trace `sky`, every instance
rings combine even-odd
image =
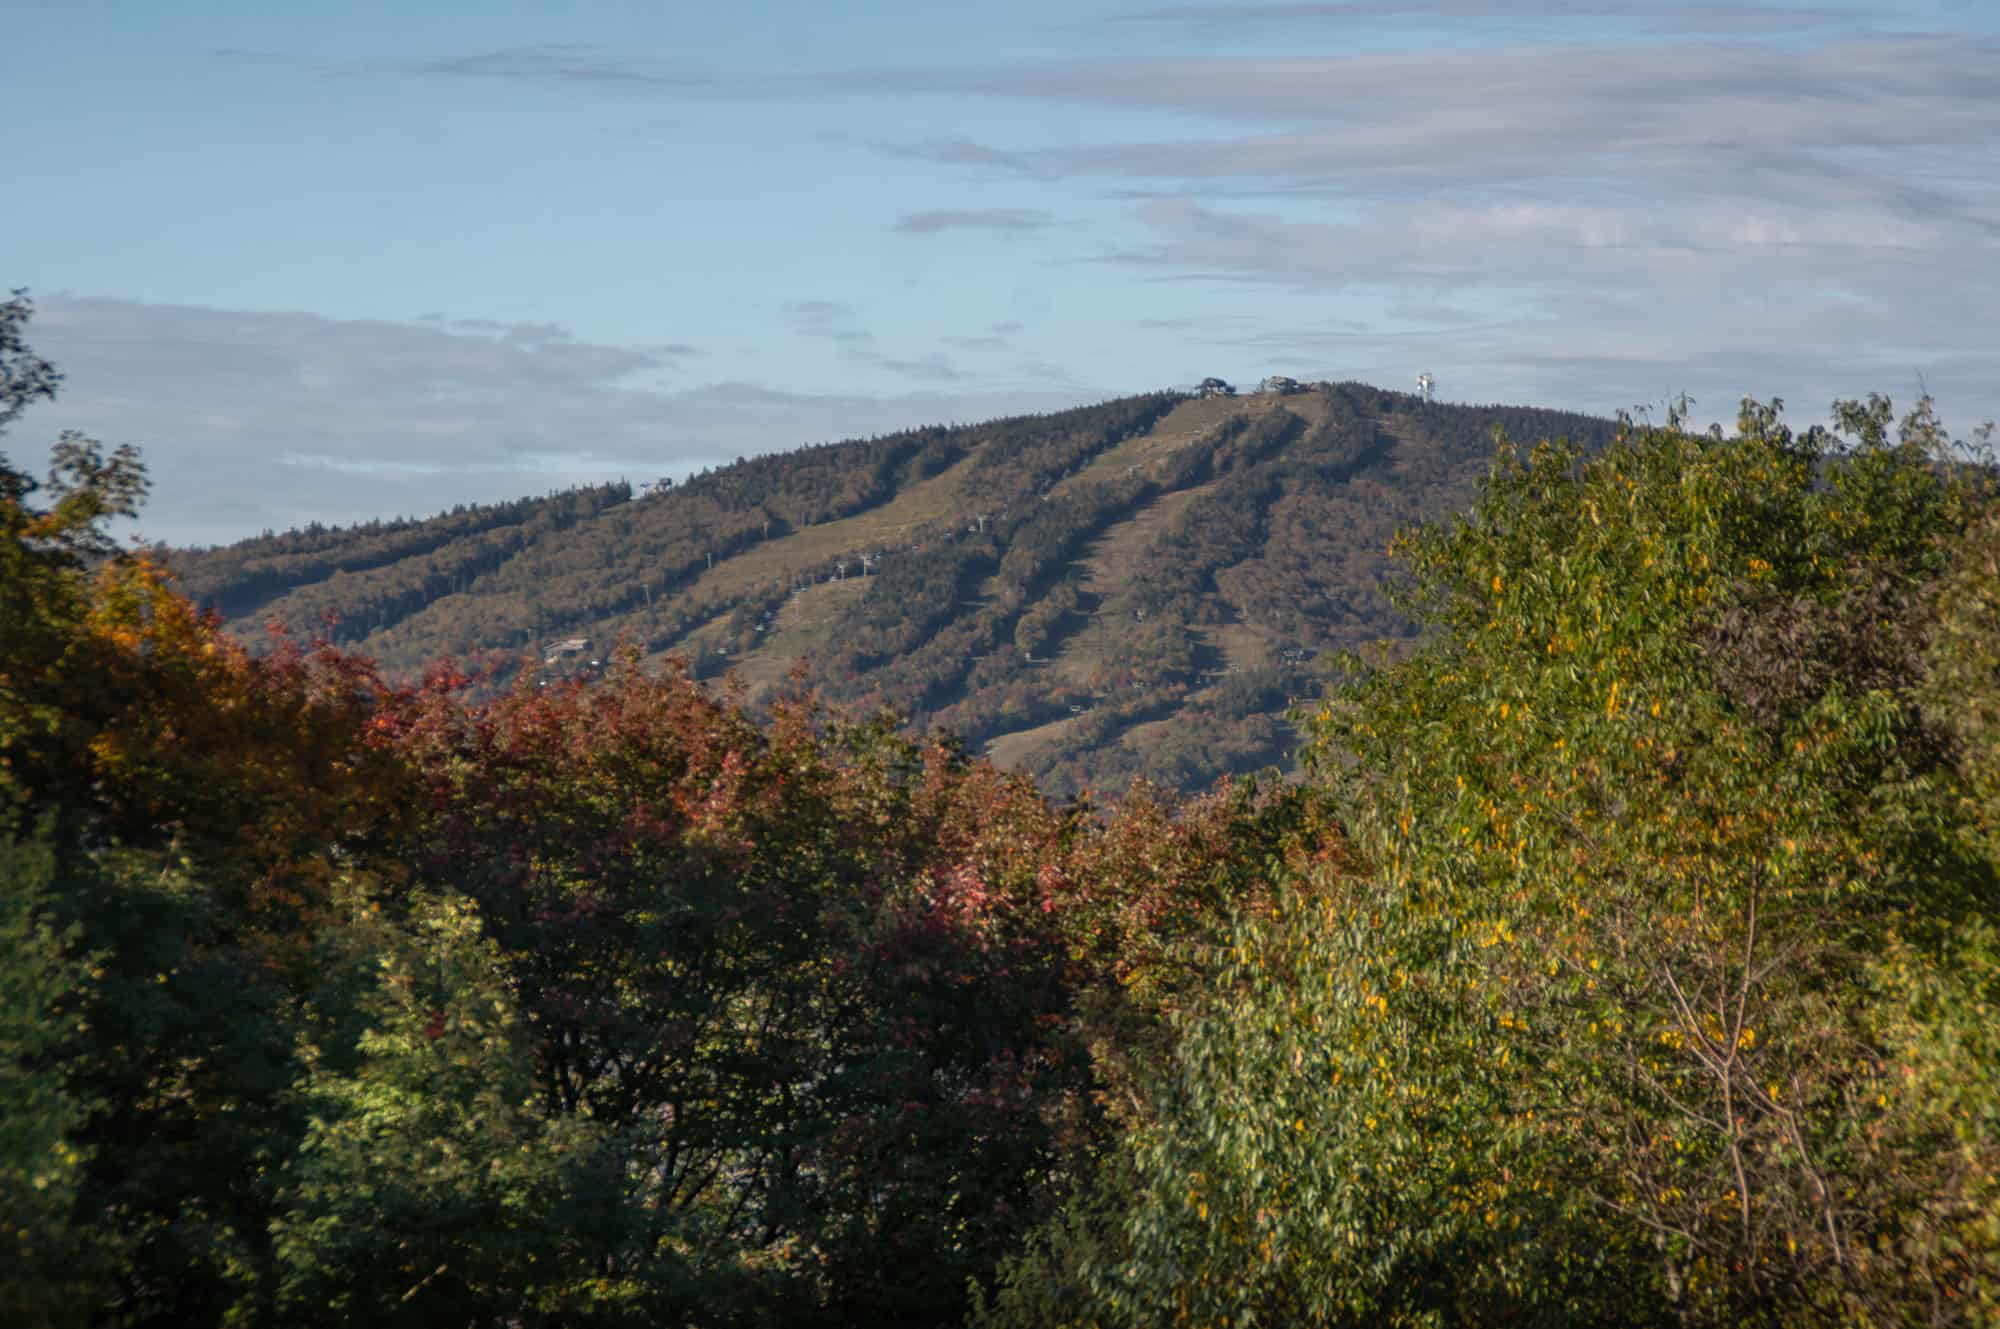
[[[1429,371],[1441,398],[1611,412],[1692,396],[1697,419],[1732,419],[1741,396],[1781,397],[1794,424],[1822,423],[1833,399],[1881,391],[1905,406],[1925,390],[1960,432],[2000,413],[2000,0],[1667,3],[1662,0],[1408,0],[1162,5],[1140,0],[1014,0],[1006,5],[815,0],[274,4],[0,0],[0,82],[10,123],[0,235],[0,290],[26,287],[37,305],[29,340],[68,375],[60,399],[18,419],[0,449],[25,467],[65,428],[142,448],[154,481],[141,532],[173,543],[217,543],[288,526],[410,515],[603,480],[673,477],[761,452],[924,424],[1045,410],[1222,376],[1356,379],[1404,390]]]

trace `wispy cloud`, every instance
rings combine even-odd
[[[941,352],[932,352],[914,357],[878,356],[869,357],[869,362],[892,372],[915,380],[937,383],[957,383],[966,381],[970,377]]]
[[[889,157],[953,166],[987,167],[1030,175],[1045,175],[1047,170],[1034,162],[1029,154],[1003,150],[962,137],[905,140],[866,140],[869,146]]]
[[[1398,204],[1343,224],[1308,223],[1186,204],[1156,204],[1144,214],[1157,242],[1127,251],[1122,260],[1174,275],[1200,270],[1211,279],[1305,286],[1338,292],[1341,300],[1385,309],[1361,325],[1317,330],[1291,325],[1246,343],[1266,351],[1317,346],[1329,368],[1351,375],[1408,363],[1407,352],[1382,352],[1415,337],[1440,364],[1463,365],[1488,394],[1548,400],[1620,406],[1678,385],[1727,401],[1742,392],[1783,393],[1818,410],[1831,398],[1879,387],[1904,393],[1920,369],[1953,406],[1985,416],[2000,406],[2000,378],[1978,332],[2000,292],[1991,249],[1964,251],[1944,224],[1899,218],[1823,216],[1774,206],[1755,214],[1717,206],[1649,218],[1634,211],[1561,206]],[[1233,330],[1219,326],[1210,334],[1227,345]]]
[[[1052,174],[1344,183],[1358,192],[1411,185],[1516,187],[1550,178],[1642,182],[1650,192],[1745,171],[1785,186],[1801,181],[1848,192],[1888,179],[1934,203],[1949,195],[1922,177],[1941,154],[1962,153],[1986,167],[2000,127],[2000,41],[1971,37],[1881,37],[1782,49],[1741,43],[1638,43],[1079,64],[999,71],[906,71],[853,76],[848,87],[1084,103],[1257,123],[1253,132],[1013,150],[960,137],[880,146],[891,154]],[[1672,172],[1668,180],[1645,173],[1658,166]]]
[[[1053,217],[1045,211],[1029,209],[927,210],[908,214],[899,219],[894,228],[898,232],[914,234],[929,234],[954,230],[974,230],[1012,232],[1024,232],[1045,229],[1053,224]]]
[[[355,74],[397,74],[417,77],[514,82],[646,92],[680,92],[712,85],[711,75],[655,61],[612,56],[588,44],[540,43],[427,59],[383,61],[347,66],[344,72]]]
[[[916,356],[899,356],[879,350],[873,333],[860,324],[860,311],[843,301],[807,300],[786,306],[796,332],[803,336],[827,341],[837,346],[843,359],[853,364],[882,370],[906,378],[928,382],[959,382],[966,376],[940,351]]]
[[[1736,390],[1854,392],[1904,382],[1920,367],[1981,415],[2000,409],[2000,365],[1978,355],[2000,286],[2000,42],[1979,33],[1850,35],[1857,8],[1752,6],[1738,17],[1797,32],[1780,42],[1729,40],[1733,8],[1549,1],[1509,12],[1654,19],[1641,34],[1569,45],[1514,40],[1463,47],[1058,63],[1005,69],[884,71],[852,80],[906,97],[964,96],[1110,109],[1120,124],[1157,112],[1174,133],[1026,147],[951,139],[953,162],[986,161],[1130,200],[1130,229],[1098,239],[1098,260],[1166,282],[1291,288],[1362,311],[1358,336],[1291,323],[1257,335],[1260,353],[1319,346],[1354,373],[1383,358],[1367,347],[1423,336],[1443,361],[1474,365],[1482,383],[1508,382],[1573,403],[1582,384],[1604,405],[1693,376],[1711,389],[1733,370]],[[1479,7],[1458,0],[1407,3],[1181,7],[1127,15],[1129,22],[1308,22],[1415,14],[1449,18]],[[1383,313],[1425,307],[1462,312],[1440,323]],[[1667,28],[1710,33],[1706,41],[1660,37]],[[1229,345],[1233,331],[1210,323],[1210,335]]]
[[[221,47],[209,50],[210,58],[220,63],[253,66],[288,65],[297,64],[295,57],[285,53],[264,49]]]
[[[835,335],[851,326],[858,317],[858,310],[852,305],[845,302],[814,299],[794,302],[786,306],[786,311],[797,328],[808,335]]]
[[[68,374],[61,398],[26,414],[4,442],[16,461],[33,467],[36,449],[67,427],[143,448],[157,484],[139,528],[151,537],[178,542],[210,542],[313,521],[347,521],[518,496],[570,484],[681,473],[746,455],[931,422],[1054,408],[1105,394],[1086,390],[812,394],[747,383],[692,383],[677,366],[699,348],[641,349],[588,343],[552,326],[438,318],[407,322],[335,320],[304,313],[250,312],[100,299],[43,298],[30,331],[35,346]],[[887,369],[922,384],[955,384],[958,375],[942,358],[875,356]],[[823,318],[843,318],[844,305],[808,302]]]
[[[1352,0],[1332,3],[1178,5],[1137,10],[1112,16],[1112,24],[1194,26],[1213,33],[1216,29],[1409,19],[1504,25],[1527,20],[1627,19],[1655,32],[1738,34],[1800,31],[1850,25],[1881,14],[1880,9],[1830,6],[1810,7],[1748,3],[1737,5],[1696,3],[1664,7],[1656,0],[1521,0],[1499,7],[1486,0]]]

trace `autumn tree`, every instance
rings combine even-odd
[[[1733,438],[1640,428],[1597,457],[1555,444],[1503,452],[1473,513],[1403,542],[1427,646],[1369,670],[1315,721],[1314,777],[1331,791],[1369,867],[1351,876],[1310,871],[1209,954],[1216,982],[1180,1031],[1125,1148],[1121,1200],[1093,1226],[1077,1266],[1097,1322],[1521,1323],[1989,1322],[1996,1289],[1994,1083],[1983,1071],[1994,991],[1995,864],[1977,837],[1982,775],[1956,757],[1984,724],[1942,678],[1977,679],[1990,644],[1979,491],[1928,448],[1937,435],[1921,409],[1899,438],[1793,433],[1752,402]]]
[[[111,1323],[185,1323],[245,1312],[268,1296],[271,1162],[291,1149],[303,1124],[291,1095],[299,1003],[325,977],[316,959],[338,855],[357,856],[403,806],[394,772],[367,743],[362,722],[375,699],[372,673],[361,662],[299,649],[255,660],[184,600],[149,560],[119,552],[106,523],[133,510],[146,485],[135,453],[65,434],[42,484],[0,457],[0,886],[4,886],[6,1045],[0,1071],[24,1111],[0,1169],[42,1183],[34,1226],[8,1218],[26,1256],[5,1275],[9,1303],[91,1309],[78,1282],[90,1280]],[[0,420],[53,393],[60,377],[25,346],[26,299],[0,307]]]

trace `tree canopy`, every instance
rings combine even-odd
[[[1309,777],[1327,791],[1367,870],[1302,874],[1209,954],[1213,979],[1190,1009],[1104,1187],[1015,1278],[995,1322],[1036,1321],[1033,1280],[1062,1269],[1097,1323],[1990,1323],[2000,1305],[2000,1099],[1993,1073],[1999,925],[1986,716],[1993,689],[1993,524],[1985,476],[1939,455],[1927,405],[1891,440],[1875,429],[1845,445],[1749,402],[1733,438],[1638,427],[1596,457],[1555,444],[1503,449],[1476,508],[1404,540],[1409,608],[1428,631],[1415,655],[1372,663],[1314,718]]]

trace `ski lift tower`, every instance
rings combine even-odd
[[[1417,382],[1424,404],[1429,405],[1432,401],[1435,382],[1434,378],[1429,372],[1421,372],[1417,377]]]

